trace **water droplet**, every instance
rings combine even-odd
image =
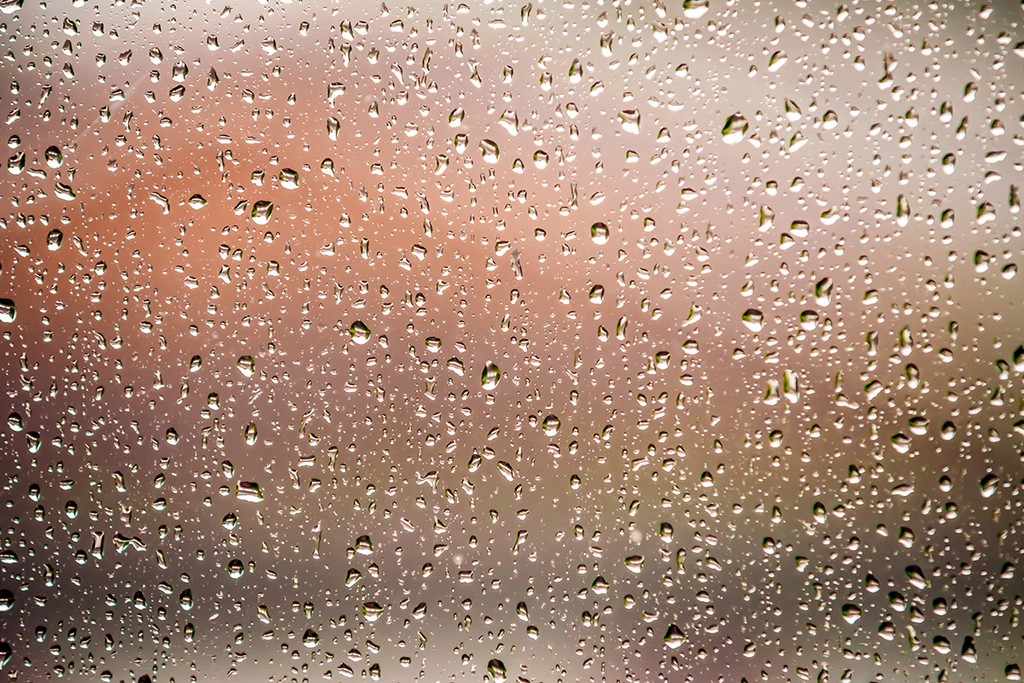
[[[257,482],[241,481],[237,483],[236,494],[236,498],[240,500],[248,502],[259,503],[264,500],[264,495],[261,487]]]
[[[251,355],[240,356],[236,363],[236,366],[243,375],[248,378],[252,377],[255,373],[255,360]]]
[[[70,186],[64,183],[57,182],[55,186],[55,195],[59,198],[65,201],[73,201],[77,196]]]
[[[640,134],[640,128],[641,116],[639,111],[635,109],[628,109],[620,112],[618,116],[621,127],[626,132],[634,134]]]
[[[847,623],[852,624],[856,623],[862,617],[862,611],[860,607],[852,603],[847,603],[842,606],[841,610],[843,618]]]
[[[983,497],[986,498],[992,497],[996,492],[1001,482],[999,478],[994,473],[987,473],[980,481],[980,490]]]
[[[384,612],[384,608],[375,601],[362,603],[361,610],[368,621],[373,622],[377,621]]]
[[[48,251],[56,251],[61,248],[64,234],[60,229],[54,228],[47,235],[46,243]]]
[[[684,0],[683,5],[683,13],[686,18],[691,19],[698,19],[703,16],[709,10],[709,0]]]
[[[0,322],[7,323],[13,323],[17,316],[17,309],[13,300],[4,298],[0,298]]]
[[[673,624],[668,627],[668,628],[664,636],[664,643],[671,649],[678,649],[683,645],[686,639],[684,634],[677,625]]]
[[[489,390],[496,388],[501,378],[501,372],[499,367],[494,363],[490,361],[487,361],[484,366],[481,377],[482,385],[484,389]]]
[[[251,216],[254,222],[259,225],[266,225],[270,221],[274,208],[274,204],[266,200],[260,200],[254,203],[251,212]]]
[[[549,415],[542,420],[542,428],[545,434],[549,437],[555,436],[559,431],[561,427],[561,421],[556,415]]]
[[[299,174],[296,170],[289,168],[285,168],[280,171],[278,178],[283,188],[291,190],[297,189],[299,186]]]
[[[493,164],[498,163],[500,152],[498,145],[492,140],[485,139],[480,142],[480,148],[483,159],[488,163]]]
[[[302,639],[303,645],[307,648],[311,649],[316,647],[320,642],[320,638],[316,631],[312,629],[307,629],[303,634]]]
[[[47,165],[48,166],[53,169],[59,168],[63,163],[63,156],[59,147],[55,146],[49,146],[44,152],[44,158]]]
[[[495,683],[505,683],[507,676],[507,670],[504,662],[498,659],[491,659],[487,665],[487,671]]]
[[[745,310],[741,317],[744,324],[747,328],[754,332],[760,332],[764,326],[764,318],[763,313],[759,310],[753,308]]]
[[[371,538],[367,535],[360,535],[357,539],[354,545],[354,548],[357,553],[364,555],[372,555],[374,548]]]
[[[371,330],[361,321],[357,320],[350,325],[349,333],[353,341],[357,344],[362,345],[367,343],[371,337]]]
[[[744,138],[748,130],[749,125],[745,117],[737,113],[728,117],[723,127],[722,132],[723,140],[729,144],[735,144],[741,142]]]

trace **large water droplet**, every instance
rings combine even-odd
[[[591,238],[594,243],[600,245],[606,244],[609,240],[610,236],[610,229],[608,225],[603,222],[596,222],[591,225],[590,232]]]
[[[274,204],[266,200],[261,200],[254,203],[251,212],[251,216],[254,222],[259,225],[266,225],[270,221],[274,208]]]
[[[487,361],[484,366],[481,377],[482,385],[484,389],[489,390],[496,388],[501,378],[501,371],[497,364],[490,361]]]
[[[17,316],[17,309],[13,300],[4,298],[0,298],[0,322],[7,323],[13,323]]]
[[[368,326],[361,321],[357,320],[350,325],[349,333],[353,341],[357,344],[362,345],[367,343],[371,337],[371,332]]]

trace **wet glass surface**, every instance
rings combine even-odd
[[[424,2],[112,2],[0,0],[2,106],[8,161],[0,176],[0,368],[5,398],[0,565],[0,674],[13,681],[516,681],[1012,681],[1021,679],[1024,312],[1020,300],[1024,13],[1017,2]]]

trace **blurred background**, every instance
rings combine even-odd
[[[979,681],[1020,680],[1024,327],[1021,279],[1022,12],[1019,3],[615,2],[514,3],[112,2],[1,0],[7,172],[0,172],[0,367],[9,417],[3,434],[3,547],[0,553],[0,671],[13,681],[305,681],[355,678],[390,681]]]

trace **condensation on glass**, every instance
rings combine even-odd
[[[3,383],[0,670],[11,681],[304,681],[327,680],[547,682],[1006,681],[1021,680],[1024,291],[1020,281],[1024,16],[1017,2],[790,2],[589,0],[449,3],[0,0],[4,170],[0,170],[0,379]]]

